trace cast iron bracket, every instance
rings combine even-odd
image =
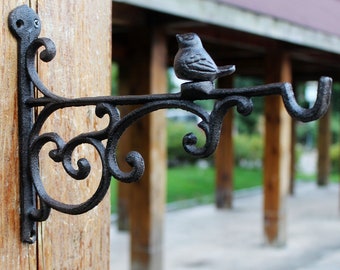
[[[110,185],[111,177],[126,183],[138,181],[144,173],[144,160],[138,152],[132,151],[127,155],[126,160],[131,167],[130,172],[123,172],[119,167],[117,161],[117,145],[121,136],[127,128],[139,119],[152,112],[160,109],[175,108],[185,110],[198,116],[202,120],[197,126],[202,129],[206,138],[204,145],[199,147],[196,136],[192,133],[186,134],[183,138],[183,148],[190,154],[197,157],[206,157],[212,154],[218,144],[223,118],[231,107],[236,106],[238,112],[245,116],[252,112],[253,104],[250,98],[258,96],[281,95],[287,111],[293,118],[305,122],[318,119],[327,111],[330,100],[332,84],[332,79],[328,77],[320,77],[316,102],[312,108],[306,109],[298,106],[290,83],[277,83],[245,88],[215,89],[211,81],[194,81],[182,84],[180,92],[172,94],[164,94],[125,96],[102,96],[98,97],[70,98],[61,97],[54,94],[42,83],[36,71],[35,62],[39,47],[45,48],[40,54],[40,60],[47,62],[52,60],[57,52],[54,44],[49,38],[39,38],[41,22],[37,14],[25,4],[16,8],[9,14],[9,28],[18,41],[18,92],[19,126],[21,225],[21,232],[22,242],[33,243],[36,239],[36,222],[44,221],[48,218],[51,208],[64,213],[75,215],[84,213],[92,209],[103,199]],[[39,159],[40,150],[48,143],[55,144],[55,149],[49,152],[49,156],[54,162],[62,164],[67,174],[72,178],[78,180],[86,179],[90,173],[91,167],[88,160],[84,158],[79,159],[75,169],[71,157],[74,150],[81,144],[88,144],[95,148],[100,157],[102,165],[102,173],[100,182],[92,197],[80,204],[67,204],[54,199],[46,192],[40,176]],[[95,106],[97,116],[101,118],[106,114],[109,118],[109,124],[102,130],[85,133],[79,135],[66,142],[55,132],[43,133],[41,129],[48,117],[57,110],[69,107],[80,107],[82,106]],[[195,103],[196,100],[212,99],[216,101],[214,107],[210,113]],[[136,109],[121,118],[117,106],[137,105]],[[39,93],[40,97],[34,94],[35,90]]]

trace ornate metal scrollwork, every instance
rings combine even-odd
[[[197,146],[197,137],[192,133],[185,135],[183,139],[183,147],[189,154],[199,157],[206,157],[212,154],[216,148],[219,140],[223,118],[231,107],[236,106],[239,113],[246,115],[252,112],[253,104],[251,98],[256,96],[281,95],[284,103],[289,114],[296,119],[302,121],[312,121],[318,119],[327,111],[330,100],[332,83],[331,78],[325,77],[320,78],[316,102],[312,108],[306,109],[299,106],[296,101],[290,83],[277,83],[245,88],[233,89],[214,89],[212,82],[208,81],[194,81],[183,84],[180,92],[173,94],[160,94],[156,95],[88,97],[72,99],[58,96],[52,93],[40,80],[35,67],[35,60],[39,48],[45,48],[40,54],[40,60],[47,62],[52,60],[57,52],[54,44],[49,38],[39,38],[41,23],[37,14],[27,6],[23,5],[13,10],[9,16],[9,25],[12,32],[18,41],[18,65],[19,133],[21,189],[21,213],[22,241],[30,243],[34,243],[36,236],[36,222],[46,220],[49,215],[51,208],[64,213],[75,215],[83,213],[93,208],[103,199],[110,185],[111,177],[126,183],[131,183],[140,179],[144,171],[144,159],[138,152],[132,151],[127,155],[126,160],[131,167],[130,172],[122,172],[117,162],[117,145],[120,138],[126,129],[140,118],[152,112],[163,109],[174,108],[185,110],[198,116],[202,121],[197,125],[204,131],[206,139],[202,147]],[[76,169],[71,160],[72,153],[80,145],[85,144],[92,145],[100,157],[102,165],[102,173],[98,188],[90,198],[81,204],[67,204],[53,199],[46,191],[40,177],[39,156],[40,151],[47,143],[51,143],[55,146],[53,150],[49,152],[49,156],[54,162],[61,163],[67,174],[72,178],[78,180],[84,179],[89,175],[91,168],[89,161],[84,158],[78,159]],[[48,133],[42,133],[42,127],[51,114],[60,109],[80,106],[95,106],[96,117],[109,116],[108,126],[102,130],[85,133],[79,135],[66,142],[56,132]],[[194,102],[203,99],[216,99],[213,110],[209,113]],[[140,105],[124,117],[120,117],[117,107],[126,105]],[[223,72],[227,74],[234,71],[232,66],[226,66]],[[33,110],[38,107],[42,109],[35,118]],[[39,97],[34,96],[34,87],[43,95]],[[204,78],[210,78],[215,79],[218,75],[210,77],[205,74]],[[39,209],[36,204],[36,197],[39,197]]]

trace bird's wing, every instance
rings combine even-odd
[[[210,57],[203,56],[202,54],[198,53],[196,53],[186,60],[186,65],[192,70],[194,70],[200,72],[209,72],[207,73],[213,72],[211,73],[216,72],[217,67],[216,66],[212,59],[209,59]]]

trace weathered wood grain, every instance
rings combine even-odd
[[[281,96],[270,96],[265,98],[265,139],[264,162],[264,227],[265,239],[268,244],[275,245],[281,245],[285,244],[286,238],[286,208],[285,203],[288,191],[290,178],[291,142],[291,119],[286,111]],[[273,50],[268,56],[267,71],[267,83],[278,82],[291,82],[291,65],[289,56],[282,52]]]
[[[87,96],[110,95],[111,67],[111,1],[105,1],[42,1],[38,0],[36,4],[38,12],[42,22],[42,35],[50,38],[55,42],[57,49],[57,54],[52,62],[46,63],[39,62],[38,69],[42,81],[56,94],[67,97],[82,97]],[[109,194],[100,205],[87,213],[76,216],[72,216],[52,211],[51,216],[48,221],[40,224],[38,252],[40,269],[109,269],[109,241],[110,211]],[[46,189],[52,197],[67,203],[80,203],[90,197],[96,189],[101,175],[101,162],[94,149],[89,146],[82,146],[75,152],[74,160],[83,157],[89,158],[92,168],[90,177],[82,181],[75,181],[66,175],[61,165],[51,162],[47,154],[48,146],[41,155],[41,175]],[[93,107],[58,110],[44,126],[44,131],[57,132],[67,141],[80,133],[97,130],[104,126],[107,120],[100,120],[96,117]]]

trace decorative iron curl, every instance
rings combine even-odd
[[[280,95],[288,112],[293,118],[305,122],[316,120],[325,114],[329,106],[332,86],[332,79],[328,77],[320,77],[317,96],[314,106],[308,109],[299,106],[296,101],[292,87],[289,83],[277,83],[243,88],[215,89],[210,81],[197,82],[190,82],[182,84],[180,92],[173,94],[157,94],[153,95],[90,97],[69,99],[53,94],[41,81],[35,67],[35,61],[39,48],[44,47],[40,55],[41,60],[47,62],[52,60],[57,52],[54,44],[49,38],[38,38],[42,24],[37,14],[27,6],[23,5],[13,10],[9,16],[9,25],[12,32],[18,41],[18,87],[20,168],[22,241],[30,243],[34,243],[36,236],[36,221],[43,221],[47,219],[52,208],[61,212],[75,215],[84,213],[97,205],[104,197],[109,187],[112,176],[118,180],[127,183],[138,181],[142,177],[145,167],[144,160],[141,154],[132,150],[125,158],[131,169],[126,173],[120,169],[117,160],[117,149],[118,143],[125,130],[139,119],[152,112],[163,109],[175,108],[187,111],[198,116],[202,121],[197,125],[205,133],[205,141],[203,146],[198,146],[197,137],[192,133],[185,134],[182,140],[185,151],[196,157],[206,157],[212,154],[216,148],[219,140],[223,119],[225,115],[231,107],[235,106],[240,114],[247,115],[252,111],[253,105],[251,98],[259,96]],[[79,146],[85,144],[94,148],[100,157],[102,165],[102,173],[100,181],[96,190],[89,199],[79,204],[68,204],[55,200],[46,192],[40,176],[39,155],[42,148],[48,143],[53,143],[54,149],[49,152],[49,157],[54,161],[62,164],[66,173],[75,180],[84,180],[90,175],[91,165],[86,158],[80,158],[75,167],[71,159],[74,150]],[[102,130],[79,134],[66,143],[55,131],[41,134],[42,128],[47,119],[56,111],[66,107],[96,106],[96,116],[101,118],[107,115],[109,119],[108,125]],[[213,110],[209,113],[195,103],[196,100],[212,99],[216,100]],[[117,106],[135,105],[140,106],[120,119]],[[38,97],[34,96],[33,85],[43,96]],[[34,119],[34,110],[38,107],[42,108]],[[40,208],[35,204],[38,196],[40,203]]]
[[[126,160],[132,169],[129,173],[122,172],[119,168],[116,155],[118,142],[124,131],[135,122],[144,116],[152,112],[162,109],[172,108],[183,109],[196,115],[205,122],[209,121],[209,114],[192,101],[178,100],[172,100],[169,94],[167,100],[161,100],[153,101],[151,100],[142,106],[130,112],[114,125],[109,132],[106,154],[110,171],[115,178],[121,181],[128,183],[138,180],[142,177],[145,168],[144,161],[141,155],[135,151],[128,153]],[[189,135],[185,135],[184,140]],[[188,152],[194,155],[194,152]]]
[[[109,122],[108,127],[104,128],[103,130],[80,134],[66,143],[62,139],[57,133],[44,133],[40,135],[41,129],[44,123],[53,112],[68,105],[64,103],[58,102],[46,105],[39,115],[34,125],[30,134],[30,146],[29,167],[31,170],[31,177],[36,190],[40,198],[47,206],[55,209],[61,212],[71,214],[80,214],[88,211],[97,205],[105,196],[110,184],[111,176],[107,168],[105,154],[105,147],[102,142],[107,136],[109,127],[113,125],[119,118],[118,110],[108,104],[102,103],[97,104],[96,109],[96,115],[101,118],[105,115],[109,115]],[[82,203],[77,205],[65,204],[56,200],[51,198],[47,193],[40,178],[39,159],[39,154],[43,146],[50,142],[54,143],[56,147],[49,154],[50,158],[56,162],[61,162],[67,174],[74,179],[78,180],[82,180],[88,177],[91,170],[91,166],[88,160],[84,158],[80,158],[77,162],[77,168],[73,168],[72,158],[72,154],[77,147],[83,144],[88,144],[95,148],[100,157],[102,165],[102,175],[97,189],[91,198]]]
[[[216,102],[214,108],[207,119],[205,119],[198,124],[198,125],[204,132],[206,136],[206,142],[204,146],[200,148],[197,147],[197,137],[192,133],[187,134],[183,139],[183,146],[186,152],[194,156],[202,158],[210,156],[216,149],[219,141],[223,120],[223,119],[227,112],[231,107],[236,106],[239,113],[243,115],[247,115],[251,112],[253,108],[253,104],[250,98],[241,96],[228,96],[222,100]]]
[[[61,212],[74,215],[85,213],[97,205],[104,197],[110,185],[111,178],[109,173],[106,169],[105,152],[105,148],[100,141],[93,138],[84,136],[84,137],[72,140],[66,144],[64,142],[56,133],[46,133],[33,140],[31,147],[31,155],[29,156],[29,160],[31,171],[32,180],[41,200],[48,206]],[[50,157],[56,162],[62,162],[66,172],[73,178],[79,180],[86,178],[90,171],[90,165],[86,159],[81,159],[77,161],[78,169],[73,168],[70,158],[75,147],[81,144],[90,144],[96,149],[101,159],[103,165],[102,176],[97,189],[91,197],[82,203],[73,205],[71,204],[66,204],[56,200],[49,196],[44,187],[40,177],[39,160],[39,153],[42,147],[48,142],[52,142],[56,145],[56,149],[50,151]]]
[[[42,61],[47,62],[52,61],[56,54],[56,48],[54,43],[51,39],[45,38],[38,38],[34,40],[29,46],[27,50],[26,57],[26,61],[27,71],[30,78],[32,82],[39,91],[46,97],[57,99],[60,97],[51,93],[48,89],[41,81],[35,67],[35,63],[36,55],[40,47],[44,47],[39,56]]]

